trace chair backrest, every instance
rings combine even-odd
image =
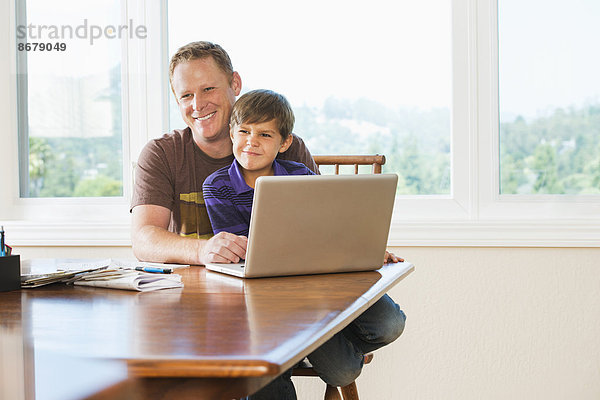
[[[376,174],[381,174],[382,168],[386,161],[385,156],[376,154],[378,155],[315,155],[313,158],[318,167],[322,165],[333,165],[335,168],[335,174],[338,175],[340,171],[340,165],[354,165],[354,174],[358,174],[358,169],[360,165],[372,165],[371,173]]]

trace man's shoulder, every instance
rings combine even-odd
[[[203,186],[220,186],[218,187],[226,186],[231,184],[230,180],[229,171],[230,166],[226,166],[219,169],[208,176],[204,182]]]
[[[174,145],[189,142],[192,138],[191,131],[188,127],[184,129],[174,129],[173,131],[166,133],[159,137],[149,140],[148,144],[151,145],[163,146]]]
[[[190,140],[193,140],[190,129],[183,129],[181,130],[177,129],[158,137],[149,140],[144,147],[140,155],[142,156],[154,154],[160,157],[167,156],[168,158],[181,157],[185,151],[186,147],[190,144]]]
[[[284,152],[277,155],[277,160],[291,160],[303,163],[307,168],[316,173],[318,173],[318,168],[313,159],[309,151],[301,137],[294,133],[292,133],[292,143],[288,149]]]
[[[279,159],[275,161],[280,164],[289,174],[294,175],[299,175],[314,174],[307,166],[302,163],[294,161]]]

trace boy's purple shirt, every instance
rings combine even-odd
[[[224,231],[243,236],[248,236],[254,189],[248,186],[243,177],[239,163],[235,159],[231,166],[220,169],[209,176],[203,184],[203,196],[214,234]],[[278,176],[285,175],[312,175],[316,174],[302,164],[297,162],[285,160],[273,160],[274,175]]]

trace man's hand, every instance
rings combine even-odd
[[[215,263],[237,263],[246,256],[247,243],[248,239],[244,236],[238,236],[234,234],[225,232],[220,232],[205,243],[200,252],[200,262],[203,264],[214,262]]]
[[[395,263],[400,262],[404,262],[404,259],[396,256],[396,255],[387,251],[385,252],[384,263],[388,263],[392,262]]]

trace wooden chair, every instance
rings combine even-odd
[[[354,165],[354,174],[359,174],[359,166],[364,165],[372,165],[371,173],[379,175],[386,160],[384,155],[317,155],[312,157],[319,168],[323,165],[334,165],[334,174],[339,175],[341,165]],[[337,387],[327,385],[325,393],[324,400],[359,400],[356,382],[340,388],[341,394]],[[293,370],[292,376],[308,376],[319,377],[306,358],[304,359],[299,366]],[[364,365],[368,364],[373,360],[373,353],[369,353],[364,356]]]
[[[355,380],[350,384],[340,388],[329,385],[327,385],[324,397],[324,400],[359,400],[359,397]],[[294,368],[292,376],[301,376],[318,377],[312,366],[306,358],[301,362],[299,367]],[[364,363],[365,365],[371,362],[373,358],[372,352],[364,355]],[[341,389],[341,398],[340,395],[340,391]]]
[[[315,155],[313,158],[318,167],[322,165],[333,165],[335,169],[334,171],[337,176],[340,171],[340,165],[354,165],[354,174],[358,174],[359,166],[362,165],[371,165],[372,167],[371,173],[376,174],[380,174],[383,166],[385,164],[386,160],[384,155]]]

